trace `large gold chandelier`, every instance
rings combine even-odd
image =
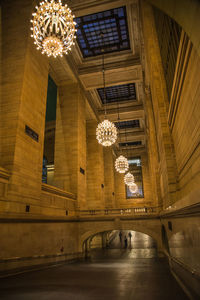
[[[130,186],[134,184],[134,177],[129,171],[124,177],[124,181],[126,185]]]
[[[134,194],[137,193],[138,189],[138,188],[137,184],[133,183],[134,184],[129,185],[129,190],[132,191],[130,192]]]
[[[63,53],[67,54],[71,50],[71,46],[74,45],[75,32],[76,32],[75,26],[76,24],[73,19],[75,17],[71,14],[71,10],[66,5],[62,5],[61,0],[46,0],[40,3],[40,5],[35,7],[36,11],[32,14],[33,18],[31,19],[32,27],[31,26],[32,33],[31,37],[33,37],[38,50],[42,50],[42,54],[46,54],[48,57],[51,56],[57,57],[63,55]]]
[[[96,129],[96,137],[99,143],[104,146],[110,146],[116,142],[117,138],[117,129],[114,123],[106,119],[106,100],[105,81],[105,77],[104,58],[104,52],[103,50],[102,60],[103,70],[102,68],[103,76],[103,82],[104,94],[105,112],[105,120],[98,124],[98,125]],[[103,39],[103,35],[102,33],[102,37]]]
[[[99,123],[96,129],[96,137],[99,143],[103,145],[104,146],[110,146],[115,143],[115,142],[117,138],[117,130],[114,124],[108,120],[106,118],[103,122]]]
[[[117,172],[121,173],[125,173],[127,170],[128,172],[129,166],[127,158],[122,155],[121,155],[116,159],[115,163],[115,167]]]

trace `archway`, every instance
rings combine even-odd
[[[200,6],[200,2],[197,0],[190,1],[186,0],[161,0],[163,1],[157,0],[147,0],[150,4],[158,8],[175,20],[183,29],[186,32],[194,46],[199,56],[200,56],[200,37],[199,33],[200,23],[199,12]]]
[[[84,239],[83,245],[84,257],[87,258],[93,255],[98,253],[102,254],[102,250],[107,250],[107,254],[114,253],[115,258],[119,257],[126,256],[125,252],[128,251],[131,258],[150,258],[157,257],[157,242],[154,238],[147,234],[137,231],[133,230],[129,230],[111,230],[102,232],[98,232],[88,237],[85,241]],[[116,250],[113,252],[110,250]]]

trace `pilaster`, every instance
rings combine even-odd
[[[145,1],[141,1],[141,11],[144,39],[145,52],[147,57],[147,62],[149,70],[149,78],[152,97],[152,102],[155,121],[156,132],[158,144],[158,150],[160,157],[160,171],[159,169],[160,181],[161,195],[164,207],[167,207],[176,201],[177,179],[177,172],[173,141],[171,135],[167,120],[169,105],[164,75],[160,53],[157,36],[154,19],[153,11],[152,6]]]
[[[41,188],[43,146],[45,119],[48,72],[48,59],[36,50],[34,43],[30,36],[30,19],[33,8],[33,3],[29,0],[25,1],[19,0],[14,1],[9,0],[2,3],[2,54],[1,107],[0,117],[1,123],[1,142],[0,165],[10,172],[11,176],[9,181],[8,190],[8,198],[11,200],[30,203],[40,199]],[[33,136],[28,135],[24,130],[27,125],[39,138],[34,140]]]
[[[58,187],[64,190],[72,193],[77,196],[77,206],[83,209],[85,208],[86,189],[86,129],[85,106],[85,99],[79,84],[75,83],[73,84],[59,87],[57,106],[56,126],[55,147],[55,167],[54,184]]]
[[[96,138],[96,133],[97,121],[87,121],[87,198],[86,196],[87,201],[87,205],[88,209],[102,209],[105,207],[104,194],[105,187],[104,176],[104,170],[103,151],[103,147],[98,142]]]
[[[104,173],[105,191],[105,208],[114,208],[115,204],[115,196],[114,189],[115,191],[114,182],[114,163],[113,158],[112,147],[104,147]]]

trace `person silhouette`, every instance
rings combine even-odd
[[[126,249],[127,247],[128,241],[126,235],[124,239],[125,247]]]
[[[120,230],[119,235],[120,243],[122,243],[122,232]]]
[[[132,235],[130,231],[128,234],[130,241],[130,249],[131,247],[131,241]]]

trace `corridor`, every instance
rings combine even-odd
[[[109,299],[143,300],[148,299],[156,300],[179,299],[183,300],[187,298],[173,277],[170,272],[165,258],[158,258],[153,254],[152,249],[146,249],[117,249],[93,250],[91,258],[85,261],[57,266],[50,267],[39,271],[34,271],[5,278],[0,279],[0,290],[1,300],[58,300],[62,300]]]

